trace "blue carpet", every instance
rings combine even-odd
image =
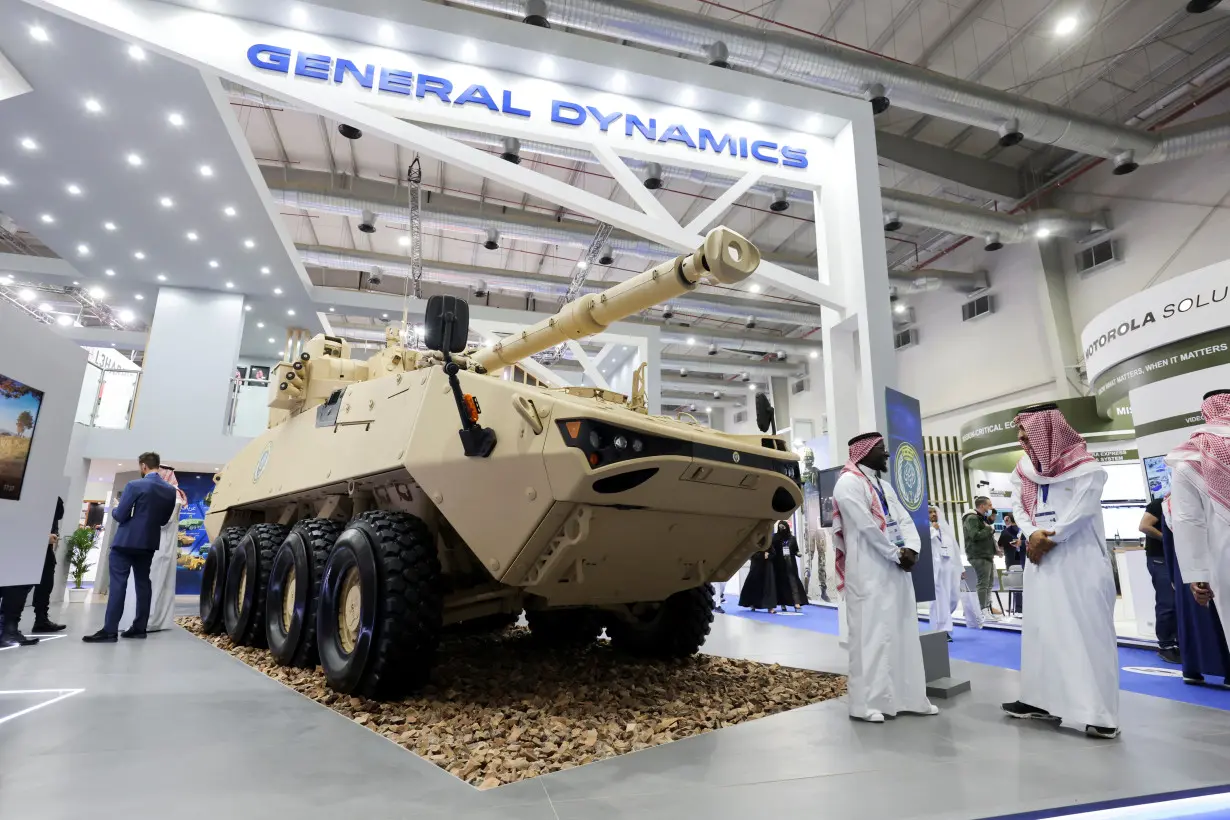
[[[1120,686],[1122,690],[1230,711],[1230,689],[1187,685],[1178,677],[1165,676],[1167,671],[1180,672],[1180,666],[1166,663],[1154,651],[1122,646],[1118,649],[1120,660]],[[994,629],[970,629],[957,625],[953,633],[954,641],[949,646],[950,658],[1016,670],[1020,669],[1021,639],[1019,632]],[[733,607],[726,608],[728,614],[753,620],[833,635],[838,635],[838,614],[835,608],[816,606],[805,606],[802,614],[770,614]],[[1126,671],[1128,667],[1157,670],[1154,674]]]

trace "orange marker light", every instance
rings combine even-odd
[[[569,438],[575,440],[579,435],[581,427],[581,422],[577,421],[566,422],[566,428]]]
[[[591,466],[597,466],[600,459],[598,453],[590,453],[588,459]]]

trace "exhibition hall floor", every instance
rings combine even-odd
[[[98,626],[102,606],[66,606],[67,638],[0,653],[0,817],[78,818],[87,806],[104,807],[105,816],[179,818],[421,818],[446,817],[569,820],[608,818],[699,818],[776,816],[986,818],[1230,785],[1230,713],[1129,692],[1122,693],[1122,738],[1100,742],[1041,723],[1006,720],[998,703],[1016,697],[1016,671],[955,661],[954,674],[972,679],[973,691],[945,704],[936,718],[905,717],[880,725],[851,722],[840,699],[560,773],[480,792],[358,725],[280,685],[178,628],[138,642],[85,646],[78,637]],[[719,615],[706,652],[844,673],[846,657],[835,636]]]

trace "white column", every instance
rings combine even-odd
[[[870,431],[861,429],[857,399],[859,390],[859,353],[856,341],[853,320],[839,321],[836,311],[825,309],[822,313],[824,348],[824,389],[831,464],[842,464],[846,460],[848,440],[861,432]]]
[[[211,439],[222,435],[228,402],[230,381],[239,353],[244,323],[243,296],[224,293],[176,288],[163,288],[159,291],[143,365],[143,370],[131,427],[136,439],[147,443],[144,449],[154,449],[171,459],[186,437],[197,436]]]

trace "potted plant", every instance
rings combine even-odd
[[[88,560],[94,541],[94,530],[87,527],[82,527],[75,530],[68,540],[69,547],[68,558],[70,569],[74,582],[74,586],[68,590],[69,603],[80,603],[85,601],[89,591],[82,587],[83,576],[92,566]]]

